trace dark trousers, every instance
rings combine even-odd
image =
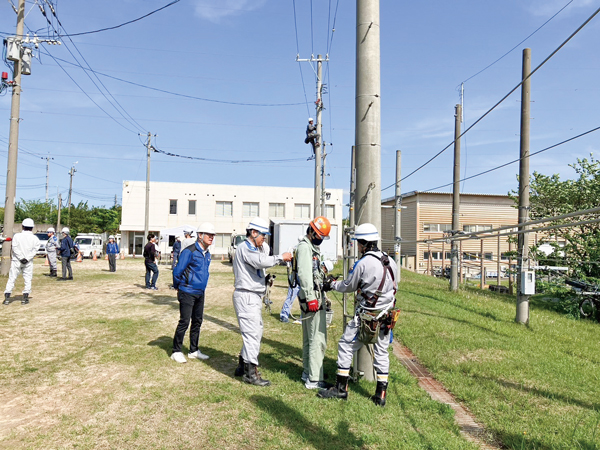
[[[149,262],[145,261],[146,271],[145,280],[146,288],[155,287],[159,272],[158,267],[155,262]],[[152,280],[150,277],[152,272]]]
[[[111,272],[116,272],[116,254],[108,254],[109,270]]]
[[[61,260],[62,274],[62,278],[67,278],[67,272],[68,274],[68,278],[72,278],[73,274],[72,276],[71,258],[63,256]]]
[[[184,337],[191,319],[190,338],[190,353],[197,351],[201,325],[203,321],[204,299],[204,293],[200,294],[190,294],[179,290],[177,295],[180,306],[180,319],[177,326],[173,341],[173,352],[181,352]]]

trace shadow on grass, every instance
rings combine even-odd
[[[492,333],[502,337],[511,338],[512,336],[504,333],[500,333],[496,331],[489,328],[478,325],[466,320],[449,317],[445,315],[429,313],[408,308],[404,308],[403,311],[409,313],[414,313],[414,314],[445,319],[463,324],[477,328],[488,333]]]
[[[160,337],[147,343],[147,345],[152,346],[156,346],[160,348],[165,351],[165,353],[170,357],[173,345],[173,337],[166,336],[162,336]]]
[[[363,440],[355,436],[350,430],[349,422],[345,420],[340,421],[337,425],[336,434],[332,433],[317,423],[310,421],[300,413],[292,408],[282,401],[275,398],[264,396],[255,395],[249,398],[254,403],[261,409],[272,416],[273,420],[281,426],[285,426],[309,445],[315,448],[340,449],[359,448],[364,448],[365,444]]]
[[[473,378],[483,381],[491,381],[507,388],[523,392],[529,393],[552,400],[557,400],[568,404],[572,404],[594,411],[594,412],[600,410],[600,403],[592,403],[579,400],[560,394],[549,391],[524,386],[520,384],[496,378],[483,376],[474,373]]]
[[[503,444],[503,448],[530,450],[555,450],[556,448],[569,448],[583,450],[598,450],[600,447],[593,439],[576,438],[577,430],[575,430],[575,434],[572,438],[571,442],[567,442],[568,445],[565,447],[565,442],[557,443],[553,444],[548,441],[542,441],[532,437],[527,434],[521,434],[507,433],[500,431],[497,432],[496,436]]]
[[[459,309],[462,309],[468,312],[479,315],[485,318],[493,320],[499,322],[507,322],[505,319],[497,317],[496,315],[490,312],[486,311],[483,312],[471,307],[464,306],[464,305],[453,302],[449,303],[448,299],[444,299],[440,298],[430,295],[426,295],[421,293],[411,292],[413,295],[417,296],[431,299],[437,302],[441,302],[447,305],[450,305]]]

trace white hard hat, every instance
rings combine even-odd
[[[70,232],[69,228],[67,227],[63,227],[61,231],[62,233],[69,234]]]
[[[214,225],[212,223],[206,222],[204,223],[203,223],[198,227],[197,232],[198,234],[203,233],[215,235],[216,234]]]
[[[189,235],[193,234],[193,231],[191,229],[187,228],[183,230],[184,235],[188,234]]]
[[[328,273],[331,273],[333,271],[334,267],[334,266],[333,262],[329,260],[326,260],[322,262],[322,265],[327,269]]]
[[[257,217],[253,219],[252,219],[246,228],[246,230],[255,230],[261,233],[266,235],[270,235],[268,223],[263,219]]]
[[[377,228],[373,224],[369,223],[365,223],[356,227],[353,240],[364,240],[369,242],[378,241],[379,239],[379,234]]]
[[[111,235],[107,238],[110,239],[115,239],[114,235]]]
[[[33,228],[35,225],[33,219],[29,218],[27,218],[23,220],[22,225],[24,227],[28,227]]]
[[[309,118],[308,121],[309,122],[313,121],[313,118]]]
[[[51,233],[55,233],[55,229],[53,227],[49,227],[47,231],[48,233],[53,232]]]

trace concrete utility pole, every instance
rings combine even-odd
[[[350,181],[349,204],[349,221],[348,228],[344,230],[344,241],[346,245],[346,251],[343,269],[343,276],[345,280],[356,259],[356,244],[351,239],[351,235],[354,231],[355,225],[355,175],[356,171],[355,162],[355,147],[352,145],[351,154],[351,174]],[[343,326],[345,331],[348,320],[351,320],[354,314],[348,314],[347,305],[350,294],[345,292],[343,295]]]
[[[58,212],[57,223],[56,232],[57,236],[61,229],[60,225],[61,223],[61,216],[62,202],[62,198],[60,192],[58,195]]]
[[[49,200],[49,196],[48,192],[49,184],[49,161],[55,159],[48,156],[44,158],[41,158],[46,160],[46,185],[45,198],[46,204]]]
[[[459,137],[461,133],[462,107],[458,103],[455,107],[455,124],[454,159],[453,188],[452,221],[452,230],[453,234],[451,242],[451,263],[450,286],[451,291],[458,291],[458,273],[459,259],[459,246],[456,240],[457,234],[460,230],[460,169],[460,141]]]
[[[530,98],[531,80],[528,78],[531,71],[531,49],[525,48],[523,51],[523,60],[522,77],[523,81],[521,93],[521,125],[520,148],[519,193],[519,207],[518,216],[519,230],[521,231],[527,228],[524,224],[529,221],[529,179],[530,175],[529,170],[529,158],[530,148],[529,144],[530,130]],[[523,270],[527,269],[529,262],[529,238],[528,233],[522,233],[518,235],[518,258],[517,289],[516,322],[524,324],[528,324],[529,320],[529,297],[523,293],[521,284],[523,275]]]
[[[396,173],[395,196],[395,260],[397,267],[396,281],[400,283],[401,277],[401,203],[402,199],[401,194],[401,151],[397,149],[396,156]]]
[[[11,106],[8,158],[7,165],[6,187],[3,234],[7,238],[2,245],[2,255],[0,271],[1,275],[8,275],[10,266],[11,252],[15,213],[16,184],[17,174],[18,144],[21,85],[21,76],[22,60],[19,56],[18,61],[14,61],[14,65]],[[17,16],[16,36],[19,41],[23,38],[25,7],[25,0],[19,0]]]
[[[152,146],[151,145],[151,134],[152,133],[148,132],[147,137],[147,142],[146,146],[147,150],[147,171],[146,182],[145,205],[145,209],[144,232],[144,239],[146,239],[148,235],[149,231],[149,216],[150,182],[150,158]]]
[[[356,198],[358,202],[356,224],[371,223],[381,232],[381,140],[380,93],[380,41],[379,0],[357,0],[356,63],[355,132],[356,164]],[[371,381],[375,379],[371,354],[366,345],[356,353],[356,369],[364,374],[365,379]]]
[[[68,221],[67,225],[71,226],[70,225],[70,213],[72,198],[72,190],[73,176],[76,171],[75,167],[73,165],[68,173],[69,173],[70,177],[70,184],[68,198]]]
[[[322,147],[323,143],[322,136],[322,125],[321,121],[323,105],[322,100],[322,55],[317,55],[317,89],[316,114],[318,141],[318,145],[315,145],[315,181],[314,204],[314,217],[323,215],[322,190]]]

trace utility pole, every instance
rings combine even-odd
[[[523,58],[522,77],[523,81],[521,89],[521,125],[520,148],[519,191],[519,208],[518,215],[519,231],[524,231],[528,227],[524,226],[529,219],[529,179],[530,175],[529,170],[529,160],[530,148],[529,144],[530,128],[530,96],[531,82],[529,77],[531,69],[531,49],[525,48],[523,51]],[[518,252],[517,295],[516,316],[515,321],[518,323],[529,324],[529,296],[524,294],[522,287],[523,272],[527,267],[529,263],[529,238],[528,233],[520,233],[518,236]]]
[[[152,146],[151,145],[151,134],[149,131],[147,134],[147,142],[146,146],[147,150],[147,167],[146,182],[145,205],[145,210],[144,233],[144,240],[148,236],[149,230],[149,216],[150,182],[150,158]]]
[[[358,202],[356,224],[371,223],[381,232],[381,163],[380,50],[379,0],[357,0],[356,59],[355,130],[356,166],[356,197]],[[375,381],[372,357],[372,347],[363,346],[356,354],[356,368],[369,381]]]
[[[70,225],[70,213],[72,198],[72,190],[73,176],[76,171],[75,166],[73,165],[68,173],[69,173],[70,177],[70,184],[68,198],[68,214],[67,225],[71,226]]]
[[[397,267],[396,281],[399,283],[401,279],[401,204],[402,200],[401,191],[401,150],[396,150],[396,173],[395,196],[395,260]]]
[[[326,212],[326,206],[327,193],[325,189],[326,165],[326,155],[327,157],[326,148],[326,144],[323,140],[322,145],[321,160],[320,187],[320,207],[319,216],[325,216]]]
[[[458,291],[458,286],[459,246],[456,239],[460,226],[460,148],[460,141],[459,137],[461,133],[462,107],[458,103],[455,107],[455,120],[454,161],[453,184],[452,224],[451,257],[451,263],[450,286],[451,291]]]
[[[5,239],[2,245],[2,255],[0,273],[5,276],[9,273],[15,213],[16,183],[17,175],[18,144],[21,86],[21,78],[22,60],[20,56],[14,63],[11,106],[8,158],[7,165],[6,188],[4,218],[4,226],[3,230]],[[25,8],[25,0],[19,0],[17,15],[16,38],[20,42],[23,36]]]
[[[44,158],[41,158],[46,160],[46,183],[45,200],[47,204],[49,200],[48,187],[49,189],[49,161],[55,159],[48,156]]]
[[[62,198],[60,192],[58,195],[58,210],[57,225],[56,230],[57,236],[60,231],[61,227],[60,228],[61,220],[61,216],[62,202]]]
[[[349,222],[348,226],[344,231],[344,239],[346,251],[344,256],[343,275],[344,279],[346,279],[356,259],[356,246],[351,239],[351,234],[354,234],[355,224],[355,175],[356,171],[355,162],[355,147],[352,145],[351,154],[351,174],[350,181],[349,204]],[[355,314],[348,314],[347,306],[350,295],[349,293],[343,293],[343,326],[345,331],[348,319],[350,321]]]

